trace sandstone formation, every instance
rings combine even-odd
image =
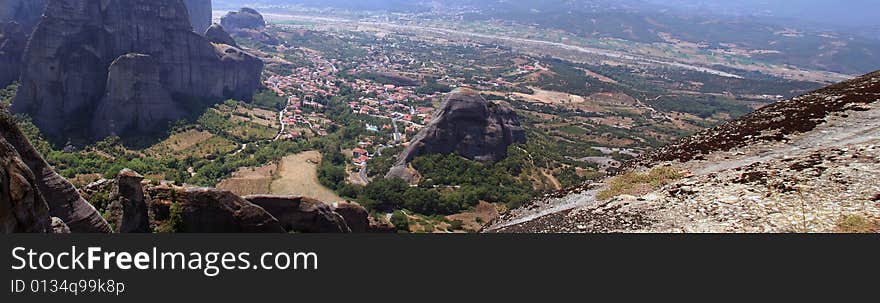
[[[205,188],[186,188],[161,186],[147,189],[152,200],[150,208],[155,215],[154,220],[174,225],[175,232],[198,233],[282,233],[286,232],[281,223],[264,209],[245,200],[227,191]]]
[[[129,169],[125,169],[118,174],[112,192],[111,201],[108,210],[110,213],[110,221],[114,228],[114,232],[121,233],[147,233],[151,231],[147,208],[148,200],[144,192],[142,182],[144,177],[137,173]]]
[[[508,105],[489,102],[480,96],[478,92],[465,89],[459,89],[449,94],[431,123],[418,134],[407,148],[400,155],[396,164],[385,178],[400,178],[412,182],[415,174],[406,167],[415,158],[422,155],[455,153],[469,159],[484,162],[494,162],[506,158],[508,147],[513,144],[526,142],[525,133],[514,110]]]
[[[271,45],[276,45],[281,42],[274,36],[265,32],[266,24],[265,20],[261,14],[255,10],[250,8],[243,8],[236,12],[230,12],[221,18],[221,26],[225,29],[233,36],[243,38],[250,39]]]
[[[193,32],[186,6],[182,0],[49,0],[44,17],[35,30],[25,53],[20,88],[13,104],[13,111],[29,114],[47,137],[57,142],[73,138],[99,139],[109,135],[136,136],[190,115],[207,106],[206,101],[214,102],[230,98],[248,100],[259,86],[263,62],[234,46],[213,43]]]
[[[213,15],[212,0],[183,0],[188,10],[193,31],[203,35],[212,23]]]
[[[27,37],[20,25],[11,21],[5,24],[0,24],[0,87],[5,87],[18,80],[20,74],[21,62],[25,46],[27,42]]]
[[[369,213],[364,207],[357,203],[351,202],[344,202],[338,203],[332,209],[341,216],[342,216],[352,233],[367,233],[370,229],[370,224]]]
[[[277,196],[263,195],[246,196],[245,199],[256,205],[261,207],[278,219],[287,231],[293,232],[314,233],[349,233],[351,230],[343,217],[339,214],[333,211],[330,206],[322,202],[308,198],[300,197]]]
[[[2,196],[0,217],[7,232],[41,232],[47,230],[50,216],[60,218],[72,232],[83,233],[107,233],[111,231],[109,225],[93,207],[80,196],[72,184],[56,173],[28,141],[9,114],[2,112],[0,116],[0,141],[3,148],[0,156],[3,160],[3,181],[0,192]],[[15,218],[15,224],[8,224],[10,218]]]
[[[0,87],[4,87],[18,80],[20,75],[22,58],[27,41],[29,35],[40,20],[46,5],[47,0],[0,0]]]
[[[205,35],[206,39],[207,39],[213,43],[230,45],[231,46],[237,46],[236,42],[222,26],[218,24],[213,24],[206,30]]]
[[[46,232],[49,227],[49,209],[38,188],[36,177],[23,161],[13,146],[7,142],[5,138],[0,137],[0,233],[41,232]]]
[[[256,10],[249,8],[242,8],[237,12],[228,12],[221,20],[221,25],[225,28],[234,32],[243,29],[250,29],[259,30],[265,28],[266,23],[262,15]]]

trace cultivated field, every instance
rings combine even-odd
[[[271,194],[286,195],[292,195],[310,197],[328,203],[339,202],[344,200],[329,189],[320,184],[317,177],[317,167],[322,158],[321,154],[316,151],[309,151],[283,158],[279,164],[279,168],[276,179],[271,183],[270,190]]]

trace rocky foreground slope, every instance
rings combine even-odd
[[[111,135],[138,135],[166,127],[168,123],[185,117],[207,102],[231,99],[249,100],[259,86],[263,63],[257,58],[234,46],[214,43],[193,32],[188,10],[182,0],[49,0],[44,15],[37,26],[24,53],[21,85],[13,104],[14,111],[28,114],[49,138],[62,143],[71,138],[99,139]]]
[[[476,91],[465,89],[458,89],[448,95],[430,124],[422,130],[399,156],[398,161],[385,178],[401,178],[412,182],[417,173],[408,167],[410,162],[420,155],[454,153],[475,161],[488,162],[499,161],[507,157],[507,150],[510,145],[527,141],[525,133],[514,110],[507,104],[488,102]]]
[[[547,196],[509,213],[486,228],[487,232],[747,232],[880,232],[880,90],[880,71],[862,77],[768,106],[738,120],[694,135],[645,155],[627,164],[627,172],[603,181]]]

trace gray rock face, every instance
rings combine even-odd
[[[316,233],[348,233],[352,231],[348,226],[345,219],[328,205],[322,202],[308,198],[298,197],[258,195],[244,197],[245,199],[254,204],[261,207],[267,211],[280,221],[285,230],[293,232]]]
[[[205,35],[206,39],[207,39],[213,43],[230,45],[231,46],[237,46],[236,42],[222,26],[218,24],[213,24],[206,30]]]
[[[5,221],[14,216],[16,224],[3,226],[18,226],[4,231],[41,232],[49,227],[49,216],[58,217],[75,233],[107,233],[111,231],[109,224],[104,220],[94,207],[81,197],[74,186],[55,172],[52,168],[38,153],[20,130],[11,116],[5,113],[0,113],[0,146],[6,147],[0,153],[0,158],[5,159],[4,182],[0,185],[2,196],[0,203],[0,221]],[[11,205],[8,201],[16,201],[15,206],[7,209],[5,205]],[[17,184],[13,187],[6,188],[6,184]],[[48,215],[43,214],[48,210]],[[11,216],[6,214],[16,214]]]
[[[221,19],[221,24],[224,29],[233,36],[243,38],[255,40],[265,44],[274,45],[280,44],[278,38],[266,32],[266,22],[262,15],[254,9],[247,8],[243,8],[237,12],[230,12]]]
[[[26,34],[30,33],[37,25],[46,7],[47,0],[0,0],[0,22],[5,23],[12,21],[17,23],[22,26],[23,30]]]
[[[5,24],[0,24],[0,87],[4,87],[18,80],[20,73],[22,58],[25,46],[27,42],[27,37],[20,25],[15,22],[11,21]]]
[[[0,233],[46,232],[49,225],[49,213],[48,206],[42,196],[37,185],[36,177],[22,160],[13,146],[4,138],[0,136]]]
[[[212,43],[192,31],[187,10],[182,0],[50,0],[43,19],[36,28],[25,52],[21,86],[12,106],[14,111],[29,114],[47,137],[57,141],[72,138],[99,139],[107,135],[128,135],[154,131],[148,128],[182,118],[203,100],[221,100],[229,98],[248,100],[259,86],[263,62],[233,46]],[[135,107],[124,112],[114,110],[130,106]]]
[[[251,29],[260,30],[266,27],[266,23],[262,15],[256,10],[249,8],[242,8],[237,12],[230,12],[221,18],[221,25],[225,28],[231,31],[235,31],[243,29]]]
[[[151,231],[147,207],[148,199],[145,195],[142,184],[144,177],[137,173],[126,168],[118,174],[112,192],[111,203],[108,208],[110,212],[111,221],[115,228],[114,232],[123,233],[147,233]]]
[[[449,94],[432,122],[416,136],[408,148],[404,150],[398,158],[398,162],[385,178],[400,178],[412,182],[415,174],[407,169],[408,164],[415,158],[422,155],[455,153],[469,159],[484,162],[494,162],[506,158],[508,147],[513,144],[526,142],[525,133],[514,110],[506,104],[498,104],[486,101],[475,91],[464,89],[459,89]]]
[[[52,233],[57,234],[70,234],[71,232],[69,228],[67,226],[61,219],[56,217],[52,217],[51,219],[51,223]]]
[[[279,221],[262,208],[247,201],[227,191],[205,188],[183,188],[156,187],[148,189],[149,195],[152,199],[151,206],[156,214],[154,219],[158,221],[174,220],[175,207],[181,220],[178,232],[197,233],[285,233],[284,229]]]
[[[193,29],[197,33],[204,34],[212,23],[213,16],[212,1],[210,0],[184,0],[185,5],[187,7]]]
[[[364,207],[357,203],[351,202],[343,202],[336,205],[333,210],[344,218],[345,222],[353,233],[365,233],[369,231],[370,225],[369,212]]]

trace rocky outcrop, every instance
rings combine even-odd
[[[115,0],[101,1],[79,0],[49,0],[43,19],[36,28],[25,52],[20,88],[13,104],[13,111],[29,114],[47,137],[57,142],[73,138],[99,139],[108,135],[135,135],[156,130],[148,128],[186,117],[206,105],[205,100],[219,101],[229,99],[249,100],[260,84],[262,61],[233,46],[212,43],[192,30],[187,10],[182,0]]]
[[[337,213],[342,216],[352,233],[367,233],[370,229],[369,212],[364,207],[357,203],[351,202],[342,202],[334,205],[333,210]]]
[[[646,154],[628,163],[623,173],[598,183],[568,190],[536,200],[509,212],[486,228],[487,232],[562,233],[574,232],[597,233],[614,232],[689,233],[779,233],[880,232],[880,182],[876,178],[880,173],[880,71],[795,98],[775,103],[727,124],[692,135],[679,142]]]
[[[0,233],[46,232],[49,227],[49,209],[39,190],[36,177],[23,161],[15,149],[4,137],[0,137]]]
[[[407,148],[400,155],[396,164],[385,178],[401,178],[412,182],[415,174],[406,167],[415,158],[422,155],[455,153],[469,159],[484,162],[494,162],[506,158],[508,147],[513,144],[526,142],[525,133],[515,112],[509,105],[489,102],[480,96],[479,92],[466,89],[459,89],[449,94],[438,112],[430,124],[418,134]]]
[[[145,194],[141,183],[145,177],[129,169],[125,169],[118,174],[114,185],[112,191],[111,201],[108,207],[110,217],[109,221],[114,228],[114,232],[121,233],[146,233],[150,232],[150,224],[147,207],[149,198]]]
[[[21,70],[22,58],[29,34],[31,33],[39,21],[45,9],[47,0],[0,0],[0,87],[4,87],[18,80],[20,75]]]
[[[213,43],[224,44],[232,46],[237,46],[236,42],[222,26],[218,24],[213,24],[206,30],[205,35],[206,39],[207,39]]]
[[[274,45],[280,44],[278,38],[266,32],[266,22],[262,15],[256,10],[249,8],[243,8],[236,12],[230,12],[221,18],[221,26],[233,36],[258,41],[265,44]]]
[[[0,87],[5,87],[18,80],[21,70],[22,58],[25,46],[27,42],[27,36],[19,24],[11,21],[5,24],[0,24]]]
[[[49,216],[60,218],[74,233],[107,233],[111,231],[109,224],[104,220],[94,207],[83,199],[72,184],[56,173],[53,169],[34,148],[18,127],[13,117],[6,113],[0,113],[0,138],[5,148],[2,154],[6,160],[2,204],[9,205],[15,202],[16,206],[9,209],[16,219],[20,227],[11,231],[44,231],[49,225]],[[5,209],[0,217],[8,218]],[[15,188],[11,187],[6,188],[6,184],[15,184]],[[8,203],[5,197],[10,197]],[[43,214],[48,210],[48,216]]]
[[[158,221],[157,225],[171,226],[161,231],[185,232],[190,233],[282,233],[286,232],[279,221],[265,210],[230,192],[207,188],[188,188],[161,186],[147,189],[152,201],[150,207],[155,215],[154,220]]]
[[[34,29],[40,20],[46,7],[47,0],[0,0],[0,22],[5,23],[12,21],[22,26],[24,32],[28,33]]]
[[[51,220],[51,225],[52,233],[57,234],[70,234],[71,232],[68,226],[61,219],[56,217],[52,217]]]
[[[319,201],[302,197],[257,195],[244,197],[245,199],[254,204],[263,208],[279,220],[286,230],[292,232],[315,233],[347,233],[352,231],[346,223],[345,219],[339,214],[334,211],[329,205]]]
[[[213,17],[212,0],[183,0],[187,8],[191,23],[194,32],[201,34],[205,33],[207,29],[211,26]]]
[[[249,8],[242,8],[237,12],[228,12],[221,20],[221,25],[232,32],[244,29],[261,30],[266,27],[266,23],[262,15],[256,10]]]

